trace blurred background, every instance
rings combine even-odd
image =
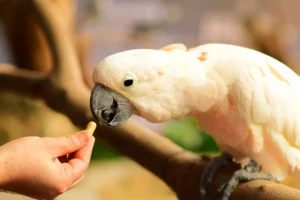
[[[57,8],[57,12],[66,22],[74,36],[74,42],[87,83],[91,86],[92,82],[90,75],[95,65],[106,56],[121,51],[136,48],[152,48],[156,49],[172,43],[183,43],[189,47],[193,47],[206,43],[228,43],[253,48],[272,56],[285,63],[295,71],[300,73],[300,25],[298,9],[300,5],[300,1],[294,0],[253,0],[249,1],[239,0],[91,0],[50,0]],[[58,200],[76,199],[95,200],[144,200],[151,199],[176,200],[175,196],[166,185],[150,173],[129,159],[124,157],[98,141],[95,146],[91,164],[85,178],[79,186],[60,196]],[[42,33],[32,15],[27,0],[0,0],[0,63],[8,63],[25,68],[39,71],[46,74],[51,70],[51,57]],[[70,134],[78,130],[66,116],[51,109],[41,100],[8,91],[0,91],[0,140],[1,144],[17,138],[30,135],[49,136],[60,136]],[[213,140],[204,132],[198,129],[194,119],[187,117],[177,121],[172,121],[161,124],[152,124],[138,117],[133,117],[136,121],[170,139],[187,150],[199,153],[217,153],[218,149]],[[30,198],[8,194],[0,193],[0,199],[17,200]]]

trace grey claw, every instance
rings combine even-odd
[[[212,182],[215,175],[221,168],[225,167],[231,163],[232,162],[232,158],[227,152],[221,154],[221,155],[214,158],[210,160],[205,169],[203,173],[201,178],[200,189],[200,194],[201,200],[203,200],[206,194],[209,187]]]
[[[275,177],[270,174],[260,172],[260,168],[256,162],[252,160],[249,164],[242,169],[236,171],[231,178],[227,183],[222,185],[219,190],[219,194],[220,200],[228,200],[230,197],[232,193],[240,183],[258,179],[263,180],[274,181],[278,180]]]

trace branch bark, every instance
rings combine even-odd
[[[27,1],[5,0],[0,0],[0,17],[3,19],[4,27],[7,33],[17,66],[23,68],[35,70],[39,71],[44,74],[48,74],[51,70],[53,64],[50,51],[47,42],[43,33],[32,12],[32,8],[30,6]],[[74,19],[73,5],[75,4],[73,0],[66,0],[62,1],[58,0],[48,0],[54,6],[62,16],[65,22],[65,25],[69,32],[73,32],[74,26],[73,17]]]
[[[91,38],[88,34],[83,31],[77,35],[77,40],[76,38],[77,43],[76,44],[77,48],[77,52],[79,59],[80,64],[83,78],[85,82],[89,88],[92,88],[94,84],[92,79],[91,79],[93,71],[93,69],[91,66],[91,62],[89,58],[89,56],[91,52],[91,43],[92,39]]]
[[[46,80],[46,76],[38,72],[26,70],[24,69],[20,69],[8,64],[0,64],[0,89],[3,90],[8,90],[18,92],[25,94],[33,95],[37,95],[38,90],[36,89],[40,86],[38,85],[43,85],[43,82]]]
[[[32,84],[41,81],[42,89],[47,91],[43,97],[50,107],[58,111],[67,115],[77,126],[84,127],[88,121],[93,119],[90,113],[89,103],[90,89],[84,82],[72,40],[64,28],[64,22],[54,7],[50,4],[48,0],[31,0],[32,9],[42,28],[50,45],[55,64],[53,73],[48,77],[43,77],[33,72],[15,70],[0,70],[0,85],[6,84],[6,88],[22,91],[26,85],[28,93],[34,93],[36,88],[32,89]],[[173,189],[180,199],[189,200],[199,199],[199,186],[201,175],[209,159],[187,152],[167,139],[130,120],[120,127],[114,128],[99,126],[95,133],[95,137],[109,145],[121,153],[131,158],[163,180]],[[265,181],[254,181],[240,185],[236,190],[231,199],[271,199],[275,200],[290,199],[300,199],[300,192],[286,186],[274,183],[270,183]],[[229,178],[239,166],[233,164],[219,173],[213,182],[213,186],[208,195],[209,199],[215,199],[216,195],[216,189]],[[7,83],[14,85],[10,87]],[[19,85],[14,83],[18,81]]]

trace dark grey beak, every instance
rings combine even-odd
[[[93,88],[90,99],[90,108],[92,113],[94,117],[99,123],[99,124],[103,124],[109,126],[119,126],[126,122],[131,116],[134,112],[134,108],[128,99],[110,89],[110,88],[104,86],[98,83],[97,82]]]

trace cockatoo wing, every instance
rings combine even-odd
[[[245,55],[246,61],[241,73],[236,82],[232,87],[232,94],[234,94],[238,105],[249,123],[251,134],[248,152],[252,158],[257,160],[257,162],[262,164],[263,169],[275,174],[279,177],[284,177],[287,173],[296,168],[300,169],[300,80],[299,76],[286,66],[280,62],[266,55],[255,51],[249,50]]]

